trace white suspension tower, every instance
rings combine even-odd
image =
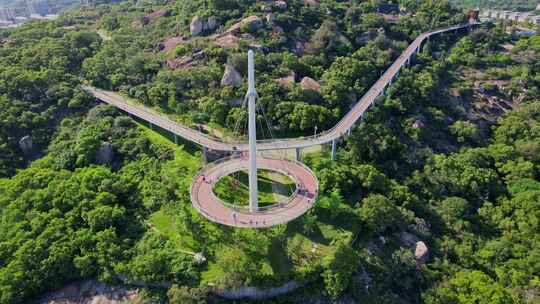
[[[252,50],[248,50],[248,90],[246,96],[248,99],[248,121],[249,143],[249,188],[250,192],[249,199],[249,204],[250,212],[254,212],[258,210],[258,199],[257,170],[256,155],[257,151],[256,144],[256,105],[257,93],[255,87],[254,62],[254,54]]]

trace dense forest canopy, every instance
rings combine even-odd
[[[220,302],[211,291],[246,286],[279,286],[294,279],[305,287],[267,303],[296,303],[339,300],[363,303],[426,303],[433,304],[474,303],[537,303],[540,299],[540,37],[516,38],[506,33],[502,25],[484,25],[468,32],[452,33],[432,38],[348,137],[340,143],[337,161],[330,160],[328,147],[303,155],[303,161],[317,174],[321,191],[313,209],[296,221],[262,230],[232,229],[208,221],[191,206],[188,186],[203,163],[200,149],[185,141],[176,146],[167,133],[150,128],[109,106],[99,104],[80,88],[83,83],[118,92],[189,126],[203,125],[218,135],[238,137],[233,128],[247,117],[236,101],[245,93],[246,50],[256,49],[257,86],[261,106],[276,137],[304,135],[333,126],[417,35],[429,29],[460,23],[467,17],[445,1],[407,1],[399,3],[404,10],[399,14],[397,2],[315,0],[279,2],[214,0],[206,1],[128,1],[67,12],[55,21],[32,22],[19,28],[0,31],[0,303],[24,303],[75,280],[95,278],[111,284],[159,286],[141,289],[139,303],[191,303]],[[223,80],[226,69],[234,70],[241,81]],[[207,261],[195,259],[201,253]]]

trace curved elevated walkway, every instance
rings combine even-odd
[[[292,138],[281,138],[257,141],[257,147],[258,151],[267,150],[301,148],[328,143],[339,138],[347,133],[375,101],[377,97],[383,95],[385,88],[390,85],[401,68],[409,63],[412,56],[419,51],[421,44],[430,37],[441,33],[454,31],[476,25],[479,23],[466,23],[424,33],[418,36],[385,72],[350,110],[334,127],[315,136]],[[226,142],[201,133],[171,120],[164,115],[156,112],[142,105],[137,105],[127,102],[125,98],[116,93],[89,86],[82,87],[97,98],[126,112],[136,116],[188,140],[213,150],[222,151],[248,151],[248,142]]]
[[[243,208],[236,208],[232,205],[222,202],[214,193],[212,189],[220,178],[238,171],[248,169],[248,158],[246,153],[236,157],[222,159],[205,167],[194,179],[190,191],[192,204],[200,213],[210,220],[225,225],[236,227],[262,228],[288,222],[302,215],[312,207],[318,193],[318,182],[312,171],[301,163],[280,159],[276,159],[265,157],[257,157],[257,164],[258,168],[276,171],[287,175],[295,181],[297,188],[287,202],[260,209],[259,211],[251,212]]]

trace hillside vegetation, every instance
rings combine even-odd
[[[409,1],[400,17],[395,6],[379,2],[301,1],[275,2],[212,0],[204,1],[125,2],[65,13],[59,20],[27,23],[20,28],[0,31],[0,303],[28,303],[44,293],[79,279],[95,278],[111,284],[145,284],[161,288],[142,288],[135,303],[229,303],[213,295],[213,290],[250,286],[278,286],[295,279],[305,287],[267,303],[378,303],[479,304],[536,303],[540,300],[540,41],[537,36],[515,40],[497,26],[487,25],[466,33],[449,33],[430,40],[363,120],[339,145],[338,160],[331,161],[328,149],[303,155],[303,161],[317,174],[321,191],[313,209],[295,221],[264,230],[235,229],[209,222],[190,205],[189,185],[203,163],[200,148],[184,141],[176,146],[167,132],[150,128],[109,106],[101,105],[79,88],[84,83],[119,92],[188,125],[198,124],[226,136],[243,137],[236,124],[243,124],[247,115],[236,101],[245,94],[246,49],[256,48],[257,89],[261,97],[259,118],[270,122],[257,131],[266,138],[270,127],[274,136],[308,135],[332,126],[420,32],[464,21],[466,16],[443,1]],[[204,31],[189,30],[193,20],[204,19]],[[207,25],[215,17],[215,28]]]

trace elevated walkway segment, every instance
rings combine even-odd
[[[312,207],[316,199],[318,188],[318,182],[312,171],[300,162],[258,156],[256,161],[258,168],[275,171],[286,175],[295,181],[296,189],[286,202],[260,208],[252,213],[247,206],[238,206],[224,202],[217,197],[213,191],[215,184],[223,177],[238,171],[248,169],[248,153],[243,153],[237,156],[222,159],[204,167],[194,179],[190,191],[192,204],[203,216],[212,221],[225,225],[244,228],[264,228],[288,222],[302,215]]]
[[[268,150],[300,148],[324,144],[334,141],[347,133],[375,101],[377,97],[383,95],[385,88],[390,84],[401,68],[409,63],[412,56],[420,50],[421,44],[431,36],[470,27],[480,23],[466,23],[424,33],[418,36],[363,96],[351,109],[334,127],[315,136],[291,138],[281,138],[257,141],[257,150]],[[127,102],[125,98],[116,93],[89,86],[83,86],[83,89],[90,93],[99,100],[114,106],[128,113],[171,132],[185,139],[210,149],[218,151],[248,151],[248,141],[240,141],[236,142],[226,141],[206,135],[169,119],[164,115],[152,110],[148,107]]]

